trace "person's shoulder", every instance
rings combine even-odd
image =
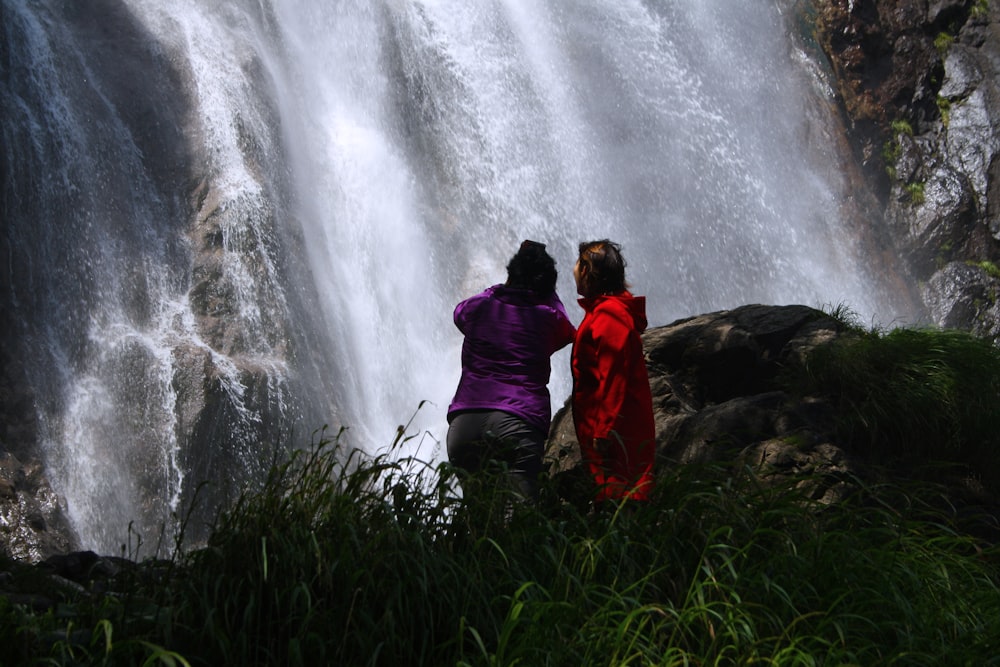
[[[625,291],[620,293],[609,295],[602,297],[601,305],[607,308],[628,311],[638,307],[645,308],[646,296],[637,296],[628,291]]]
[[[461,301],[459,305],[471,304],[491,298],[495,298],[496,291],[504,286],[501,284],[491,286],[480,292]]]
[[[561,315],[566,315],[566,309],[564,304],[559,297],[557,293],[555,291],[541,296],[539,300],[539,306]]]
[[[454,315],[456,321],[463,320],[475,319],[482,310],[484,305],[494,300],[495,298],[493,293],[498,286],[494,285],[481,292],[463,300],[456,305],[454,311]]]

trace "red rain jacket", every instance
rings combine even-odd
[[[646,329],[645,297],[636,297],[626,291],[620,294],[578,299],[586,314],[577,330],[572,353],[573,390],[572,405],[576,432],[582,455],[598,487],[597,499],[647,499],[654,486],[655,430],[650,387],[640,335]]]

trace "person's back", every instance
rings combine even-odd
[[[624,280],[624,262],[617,244],[604,240],[580,244],[580,256],[573,270],[585,315],[576,334],[571,360],[574,382],[572,397],[574,422],[582,457],[596,483],[596,500],[647,499],[654,486],[655,432],[651,393],[640,335],[646,328],[645,298],[631,295]]]
[[[554,294],[540,295],[532,291],[497,285],[459,305],[455,312],[455,323],[465,336],[462,353],[462,376],[449,412],[472,409],[503,409],[518,415],[541,430],[546,431],[550,420],[550,398],[547,386],[551,371],[550,357],[554,352],[568,344],[572,329],[562,304]]]
[[[541,470],[543,449],[551,417],[550,397],[547,387],[551,371],[550,358],[553,353],[572,342],[575,331],[555,290],[556,273],[554,260],[546,253],[543,245],[525,241],[508,266],[508,280],[462,302],[455,308],[454,321],[465,337],[462,352],[462,376],[448,412],[449,428],[447,443],[450,463],[470,473],[476,473],[490,459],[506,464],[519,494],[529,498],[537,496],[537,477]]]

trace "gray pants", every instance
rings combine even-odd
[[[488,468],[491,461],[504,464],[514,491],[527,500],[534,501],[538,499],[538,477],[542,469],[545,434],[518,417],[506,412],[495,410],[471,410],[458,413],[451,418],[447,439],[448,458],[451,464],[470,473],[476,473]]]

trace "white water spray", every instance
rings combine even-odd
[[[277,433],[307,438],[320,419],[349,427],[350,443],[374,452],[386,447],[422,401],[405,454],[440,459],[446,409],[457,381],[461,339],[450,318],[456,302],[505,278],[504,266],[522,238],[544,241],[559,263],[561,296],[578,321],[571,271],[578,242],[607,236],[623,244],[633,291],[648,296],[650,324],[751,302],[847,305],[865,317],[888,322],[896,316],[838,215],[844,187],[818,166],[831,147],[805,144],[808,83],[777,7],[720,0],[651,3],[640,0],[401,0],[281,1],[133,0],[76,8],[57,2],[8,0],[9,42],[30,75],[5,89],[13,131],[5,134],[12,191],[35,192],[11,223],[11,308],[25,316],[20,338],[39,353],[30,357],[43,448],[53,480],[86,547],[115,549],[129,519],[138,517],[147,534],[177,510],[201,480],[241,487],[263,471]],[[557,408],[569,391],[568,350],[555,357],[551,392]],[[110,48],[123,46],[161,68],[149,84]],[[222,415],[186,423],[186,406],[204,403]],[[175,161],[154,162],[154,147]]]

